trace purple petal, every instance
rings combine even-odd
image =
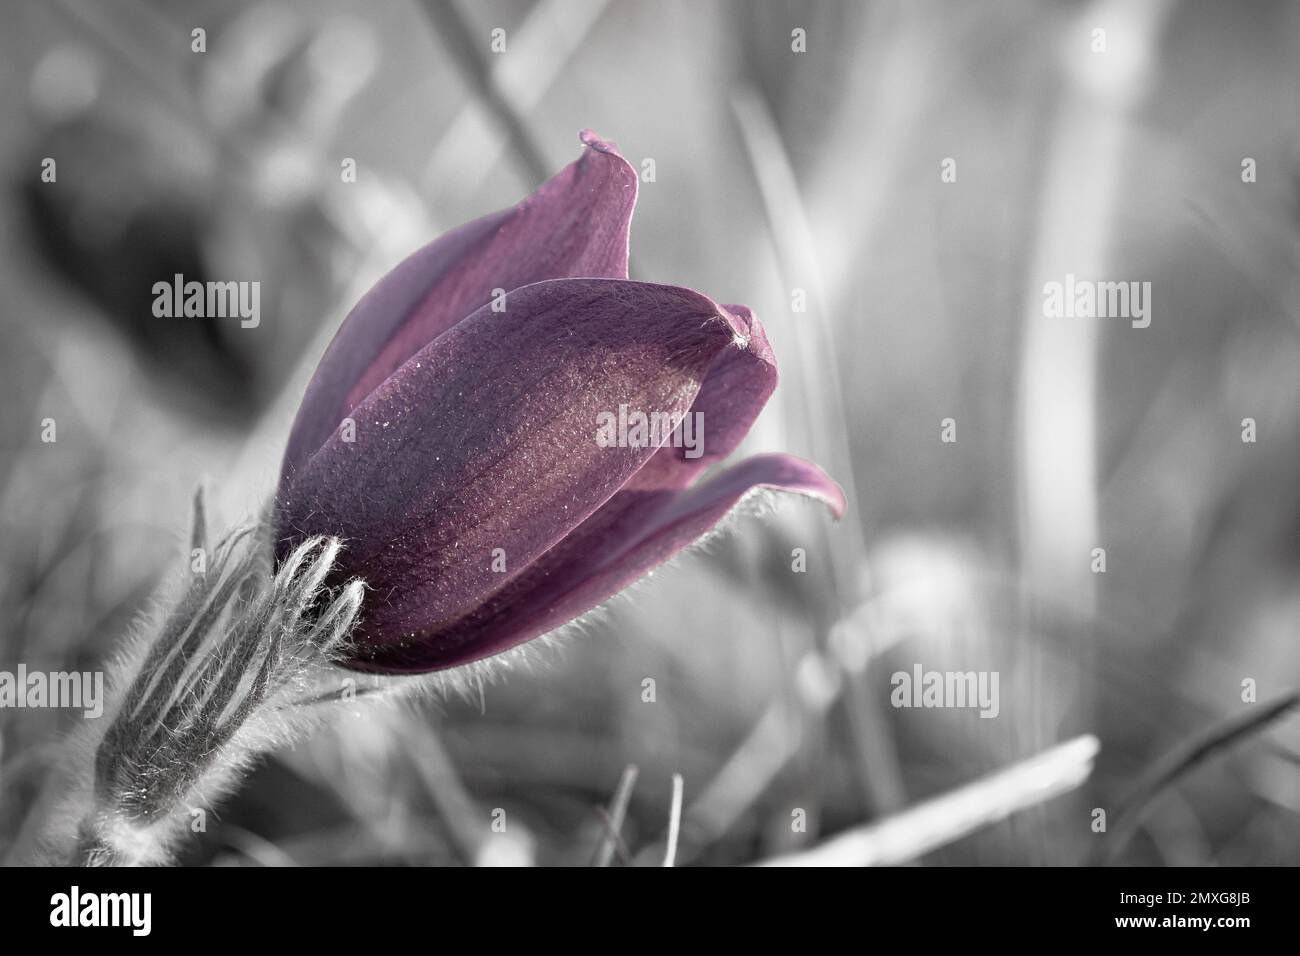
[[[492,299],[493,289],[511,290],[547,279],[575,277],[627,278],[628,228],[637,194],[638,177],[612,143],[603,142],[589,130],[583,132],[584,154],[516,206],[459,227],[415,252],[379,281],[353,308],[328,348],[309,385],[291,433],[282,469],[282,481],[306,461],[365,397],[416,352]]]
[[[501,586],[506,576],[492,570],[493,549],[504,548],[507,571],[525,568],[606,503],[656,451],[654,447],[599,447],[596,416],[620,406],[666,412],[677,420],[690,407],[715,356],[745,332],[743,324],[700,294],[685,289],[612,279],[567,279],[538,283],[513,291],[504,313],[485,306],[418,352],[354,409],[355,440],[334,431],[283,487],[278,504],[279,554],[312,533],[341,536],[347,547],[337,569],[340,579],[359,575],[369,586],[362,640],[378,645],[428,632],[468,610]]]
[[[746,435],[777,384],[776,360],[760,322],[746,306],[726,305],[724,309],[745,326],[747,334],[714,360],[690,413],[699,424],[696,436],[702,454],[694,458],[688,456],[695,453],[680,443],[665,444],[628,484],[627,489],[676,489],[686,487],[705,470],[730,455]]]
[[[622,492],[494,594],[457,620],[425,630],[399,646],[369,646],[349,663],[357,669],[388,673],[417,673],[452,667],[494,655],[554,629],[586,613],[708,532],[752,489],[762,487],[804,494],[825,502],[837,519],[844,511],[843,491],[814,464],[784,454],[754,456],[700,485],[683,491],[652,490]]]

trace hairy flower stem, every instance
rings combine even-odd
[[[84,865],[136,865],[168,862],[180,837],[260,753],[299,734],[317,719],[309,701],[329,700],[320,685],[344,649],[362,603],[363,585],[356,579],[334,591],[325,584],[342,547],[336,538],[315,537],[303,542],[277,568],[273,568],[265,535],[237,531],[218,544],[208,565],[201,498],[196,498],[192,577],[172,609],[122,666],[124,680],[115,680],[111,722],[93,746],[93,760],[68,862]]]

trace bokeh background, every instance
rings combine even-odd
[[[1261,721],[1191,764],[1151,797],[1122,840],[1092,832],[1096,807],[1117,815],[1167,754],[1276,700],[1300,683],[1300,138],[1300,7],[1288,2],[797,2],[574,0],[168,3],[139,0],[3,0],[0,78],[0,669],[97,669],[182,558],[189,497],[202,481],[223,524],[253,516],[271,493],[292,414],[316,360],[355,298],[394,263],[441,231],[514,202],[578,154],[582,127],[616,140],[636,168],[653,159],[632,226],[633,278],[686,285],[756,309],[779,356],[782,383],[745,447],[809,456],[846,486],[851,510],[838,525],[803,500],[782,500],[660,572],[541,656],[468,694],[351,717],[260,766],[184,854],[190,865],[590,863],[625,767],[636,766],[615,863],[660,862],[674,773],[685,781],[679,864],[734,864],[794,853],[969,783],[1085,732],[1101,740],[1095,768],[1082,786],[917,856],[923,864],[1279,864],[1300,860],[1300,720]],[[0,854],[19,859],[50,793],[69,712],[0,710]],[[1153,324],[1043,318],[1041,288],[1067,274],[1153,283]],[[174,274],[262,282],[262,322],[153,318],[151,285]],[[891,708],[890,675],[919,663],[928,669],[999,671],[1001,713]],[[57,183],[41,182],[42,158],[57,158]],[[791,549],[806,549],[807,572],[791,572]],[[207,30],[206,53],[191,52],[192,28]],[[357,182],[340,180],[345,157],[357,160]],[[57,421],[57,442],[41,442],[43,419]],[[1242,442],[1242,419],[1256,420],[1257,442]],[[943,419],[954,419],[957,442],[940,441]]]

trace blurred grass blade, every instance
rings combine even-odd
[[[470,26],[454,0],[422,0],[420,5],[436,34],[491,113],[509,136],[512,153],[527,171],[531,186],[538,186],[549,177],[552,164],[548,161],[540,144],[530,133],[524,115],[501,90],[483,52],[487,39],[476,39]]]
[[[787,287],[807,286],[810,294],[811,332],[797,337],[802,374],[799,379],[807,391],[808,424],[813,458],[823,464],[844,488],[849,516],[859,516],[847,523],[840,539],[845,558],[855,559],[840,570],[851,575],[867,551],[857,502],[854,460],[848,441],[848,428],[838,367],[838,359],[829,329],[826,298],[814,234],[805,211],[797,180],[774,117],[758,92],[744,87],[733,94],[732,106],[761,195],[771,237]]]
[[[767,866],[865,866],[906,863],[1019,812],[1042,803],[1079,786],[1090,775],[1099,746],[1097,737],[1085,734],[944,795],[921,803],[877,823],[847,832],[810,851],[765,861]]]
[[[812,458],[824,465],[844,489],[849,519],[825,539],[839,607],[840,615],[858,603],[859,575],[865,571],[867,549],[863,527],[864,516],[858,504],[856,472],[850,443],[843,391],[838,372],[838,359],[827,313],[827,301],[813,233],[800,193],[798,183],[774,117],[763,98],[753,89],[741,88],[732,96],[732,107],[755,175],[786,287],[809,286],[813,320],[811,332],[796,336],[800,372],[798,379],[804,390],[805,426]],[[855,672],[851,692],[843,695],[865,794],[873,813],[890,812],[906,800],[894,741],[883,728],[884,708],[872,684]]]
[[[1115,815],[1114,826],[1108,839],[1093,857],[1092,862],[1113,860],[1130,840],[1144,816],[1161,795],[1207,760],[1255,733],[1263,731],[1268,725],[1286,715],[1300,704],[1300,692],[1293,692],[1222,721],[1179,745],[1158,761],[1145,778],[1121,804]]]
[[[672,794],[666,851],[663,863],[663,867],[670,868],[675,866],[680,832],[684,783],[682,775],[674,773],[672,779]]]
[[[624,770],[606,816],[607,823],[591,865],[598,867],[608,867],[613,858],[632,793],[638,776],[638,767],[634,764],[628,764]]]
[[[529,115],[541,102],[608,7],[610,0],[587,0],[577,4],[564,0],[539,0],[522,24],[510,34],[508,55],[493,57],[489,78],[503,100],[520,117]],[[467,102],[459,111],[438,140],[425,166],[422,181],[424,191],[430,195],[451,187],[461,194],[471,194],[482,184],[509,143],[506,134],[486,118],[478,103]]]

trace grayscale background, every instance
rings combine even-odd
[[[390,266],[441,231],[513,203],[578,154],[582,127],[617,141],[634,167],[654,159],[632,225],[633,278],[690,286],[757,311],[778,355],[782,382],[744,448],[790,451],[817,461],[847,489],[851,510],[835,525],[818,506],[792,498],[660,571],[531,669],[516,669],[478,693],[351,718],[264,762],[183,854],[191,864],[589,864],[624,767],[638,768],[615,863],[659,863],[675,773],[685,781],[679,864],[740,864],[810,850],[840,832],[894,820],[909,858],[924,864],[1274,864],[1300,861],[1300,721],[1256,719],[1300,682],[1300,6],[1284,2],[834,2],[562,0],[174,3],[139,0],[2,0],[0,93],[0,668],[97,669],[181,559],[191,492],[206,482],[219,526],[254,515],[271,494],[292,415],[316,360],[353,301]],[[1086,733],[1101,743],[1087,780],[990,826],[921,821],[905,812]],[[22,850],[74,714],[0,709],[0,855]],[[262,323],[153,318],[151,285],[174,274],[262,282]],[[1153,283],[1152,323],[1043,317],[1042,285],[1070,273]],[[891,674],[914,667],[999,673],[1000,713],[891,707]],[[1144,800],[1143,784],[1178,747],[1244,726]],[[1140,809],[1119,841],[1116,823],[1136,794]],[[45,156],[58,157],[58,183],[39,180]],[[357,159],[358,183],[340,182],[342,158]],[[207,53],[189,51],[193,27],[207,29]],[[57,420],[57,443],[40,442],[42,419]],[[791,573],[791,549],[806,549],[807,572]],[[498,807],[511,821],[504,835],[488,827]],[[496,27],[506,30],[506,53],[489,50]]]

